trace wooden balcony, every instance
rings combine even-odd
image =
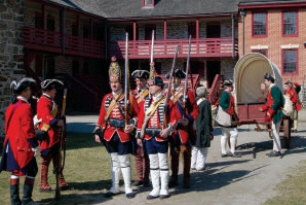
[[[233,40],[232,38],[204,38],[200,39],[192,39],[191,46],[191,57],[236,57],[238,54],[238,43],[237,39]],[[155,40],[154,45],[154,58],[173,58],[175,51],[177,45],[179,45],[179,50],[178,57],[187,57],[188,51],[188,39],[169,39],[167,40]],[[139,40],[137,41],[129,41],[129,59],[150,59],[151,40]],[[125,45],[125,41],[119,41],[115,42],[110,42],[108,55],[115,55],[119,58],[124,58],[126,52]]]
[[[98,41],[93,39],[85,38],[78,36],[74,36],[65,34],[64,39],[62,33],[41,29],[30,27],[24,27],[23,35],[24,41],[24,47],[27,49],[32,49],[40,51],[50,52],[57,53],[73,55],[88,57],[97,58],[104,58],[104,44],[102,41]]]

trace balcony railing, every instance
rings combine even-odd
[[[62,33],[41,29],[30,27],[24,27],[23,37],[24,39],[24,47],[26,48],[49,52],[62,53],[89,57],[104,58],[104,43],[101,41],[85,38],[78,36],[74,36],[66,34],[65,33],[64,39],[63,37]],[[63,43],[63,39],[65,40],[64,45]]]
[[[232,38],[205,38],[201,39],[192,39],[191,46],[191,57],[230,57],[235,56],[239,53],[237,51],[238,47],[237,43],[238,43],[237,39],[233,40]],[[176,46],[179,45],[179,50],[178,57],[186,57],[188,53],[188,39],[169,39],[167,40],[155,40],[154,45],[154,58],[172,58],[175,52]],[[136,41],[129,41],[129,58],[134,59],[144,58],[142,59],[150,58],[151,40],[140,40]],[[115,42],[109,42],[109,55],[115,55],[124,58],[126,52],[125,45],[125,41],[119,41]]]

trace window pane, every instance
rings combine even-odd
[[[147,6],[148,5],[152,5],[152,1],[154,0],[145,0],[145,5]]]
[[[295,12],[284,12],[284,20],[283,18],[284,26],[283,24],[284,30],[284,34],[297,34],[297,13]]]
[[[296,72],[297,68],[296,69],[297,63],[297,52],[295,51],[284,51],[284,72],[287,73],[291,73]]]
[[[266,33],[266,13],[254,13],[253,26],[253,33],[254,31],[253,35],[265,35]]]

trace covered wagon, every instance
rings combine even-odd
[[[234,89],[233,91],[237,105],[236,104],[236,109],[238,116],[240,125],[247,124],[257,124],[257,129],[261,129],[260,124],[267,125],[266,127],[267,131],[271,132],[270,126],[266,124],[265,119],[265,113],[258,110],[265,102],[265,100],[267,89],[264,88],[264,74],[269,73],[274,75],[276,79],[275,84],[283,91],[283,86],[281,74],[279,70],[276,65],[263,55],[258,53],[252,53],[246,55],[239,59],[235,66],[234,71]],[[290,144],[291,130],[291,119],[288,117],[284,117],[282,121],[281,131],[285,132],[284,133],[286,147],[289,148]]]

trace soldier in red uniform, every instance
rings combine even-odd
[[[28,100],[31,96],[31,90],[30,85],[36,82],[31,78],[23,78],[18,83],[14,81],[11,83],[11,87],[17,95],[13,101],[8,107],[5,114],[5,128],[6,136],[4,141],[4,145],[2,153],[2,157],[0,165],[0,172],[4,170],[12,173],[10,179],[11,205],[33,205],[37,204],[32,199],[32,194],[35,177],[37,175],[38,169],[35,156],[38,145],[37,139],[35,138],[35,134],[32,110]],[[21,202],[19,195],[19,176],[26,176],[23,191],[23,197]]]
[[[298,121],[298,111],[301,110],[301,105],[298,94],[297,93],[295,88],[294,87],[293,83],[289,80],[286,82],[285,83],[285,94],[288,95],[289,95],[290,99],[293,104],[293,109],[294,111],[291,118],[292,118],[294,123],[293,126],[292,130],[296,132],[297,131]]]
[[[137,139],[137,149],[135,155],[136,176],[137,180],[133,183],[134,186],[138,186],[142,185],[146,187],[150,185],[149,177],[150,171],[149,163],[149,159],[148,155],[145,151],[143,145],[142,139]],[[132,91],[132,95],[136,98],[138,105],[146,99],[149,95],[149,90],[147,85],[147,81],[149,77],[149,72],[145,70],[135,70],[131,75],[135,80],[136,85],[136,89]]]
[[[138,112],[138,106],[134,97],[133,96],[128,108],[128,116],[125,116],[125,108],[124,106],[125,96],[122,89],[121,76],[121,71],[119,66],[117,63],[115,58],[113,58],[109,70],[109,79],[112,92],[103,97],[98,121],[94,131],[95,135],[95,141],[99,143],[103,142],[111,158],[112,180],[112,187],[105,195],[107,198],[120,193],[119,185],[120,175],[120,169],[123,177],[125,188],[125,193],[127,198],[133,198],[135,195],[131,187],[131,168],[130,155],[132,152],[133,144],[133,137],[132,132],[136,127],[137,118],[135,116]],[[126,124],[126,119],[128,124]]]
[[[168,186],[169,179],[168,152],[168,138],[175,129],[177,118],[177,114],[174,106],[171,100],[165,103],[165,98],[163,94],[163,90],[164,84],[162,79],[158,75],[152,79],[149,79],[149,84],[150,96],[143,102],[139,106],[140,110],[139,114],[138,123],[137,138],[144,139],[144,145],[149,156],[150,162],[150,172],[153,189],[147,197],[148,200],[160,197],[162,199],[169,197]]]
[[[183,164],[183,169],[184,177],[183,184],[184,188],[190,188],[190,179],[191,157],[191,150],[192,146],[191,141],[195,136],[191,136],[194,134],[193,127],[193,122],[198,117],[199,109],[192,91],[188,90],[186,94],[186,99],[184,99],[184,88],[180,80],[185,79],[186,75],[181,69],[175,69],[173,77],[173,81],[168,83],[172,83],[171,100],[176,106],[179,112],[178,117],[179,119],[173,139],[171,141],[171,167],[172,173],[169,185],[171,187],[177,186],[178,176],[179,160],[179,156],[182,152]],[[170,72],[165,76],[170,79]]]
[[[59,168],[61,169],[61,161],[62,157],[60,151],[60,136],[59,129],[64,126],[64,120],[58,117],[58,108],[54,100],[56,94],[59,87],[63,86],[63,82],[59,80],[55,79],[46,79],[41,83],[41,87],[43,91],[42,95],[39,99],[37,103],[37,118],[40,122],[39,126],[39,130],[47,132],[48,138],[39,142],[40,146],[41,154],[41,177],[40,192],[48,192],[52,190],[48,182],[48,174],[49,166],[52,159],[53,165],[56,170]],[[59,185],[61,190],[69,189],[69,185],[66,182],[63,175],[63,171],[61,171],[59,175]]]
[[[268,88],[267,96],[266,97],[267,101],[265,105],[262,106],[259,110],[266,113],[265,119],[267,122],[271,122],[272,133],[273,141],[273,150],[269,153],[266,155],[269,157],[276,157],[281,155],[281,146],[279,134],[279,130],[282,118],[284,117],[284,115],[281,109],[284,107],[284,101],[285,101],[281,90],[274,84],[275,80],[275,77],[268,73],[264,74],[265,84]]]

